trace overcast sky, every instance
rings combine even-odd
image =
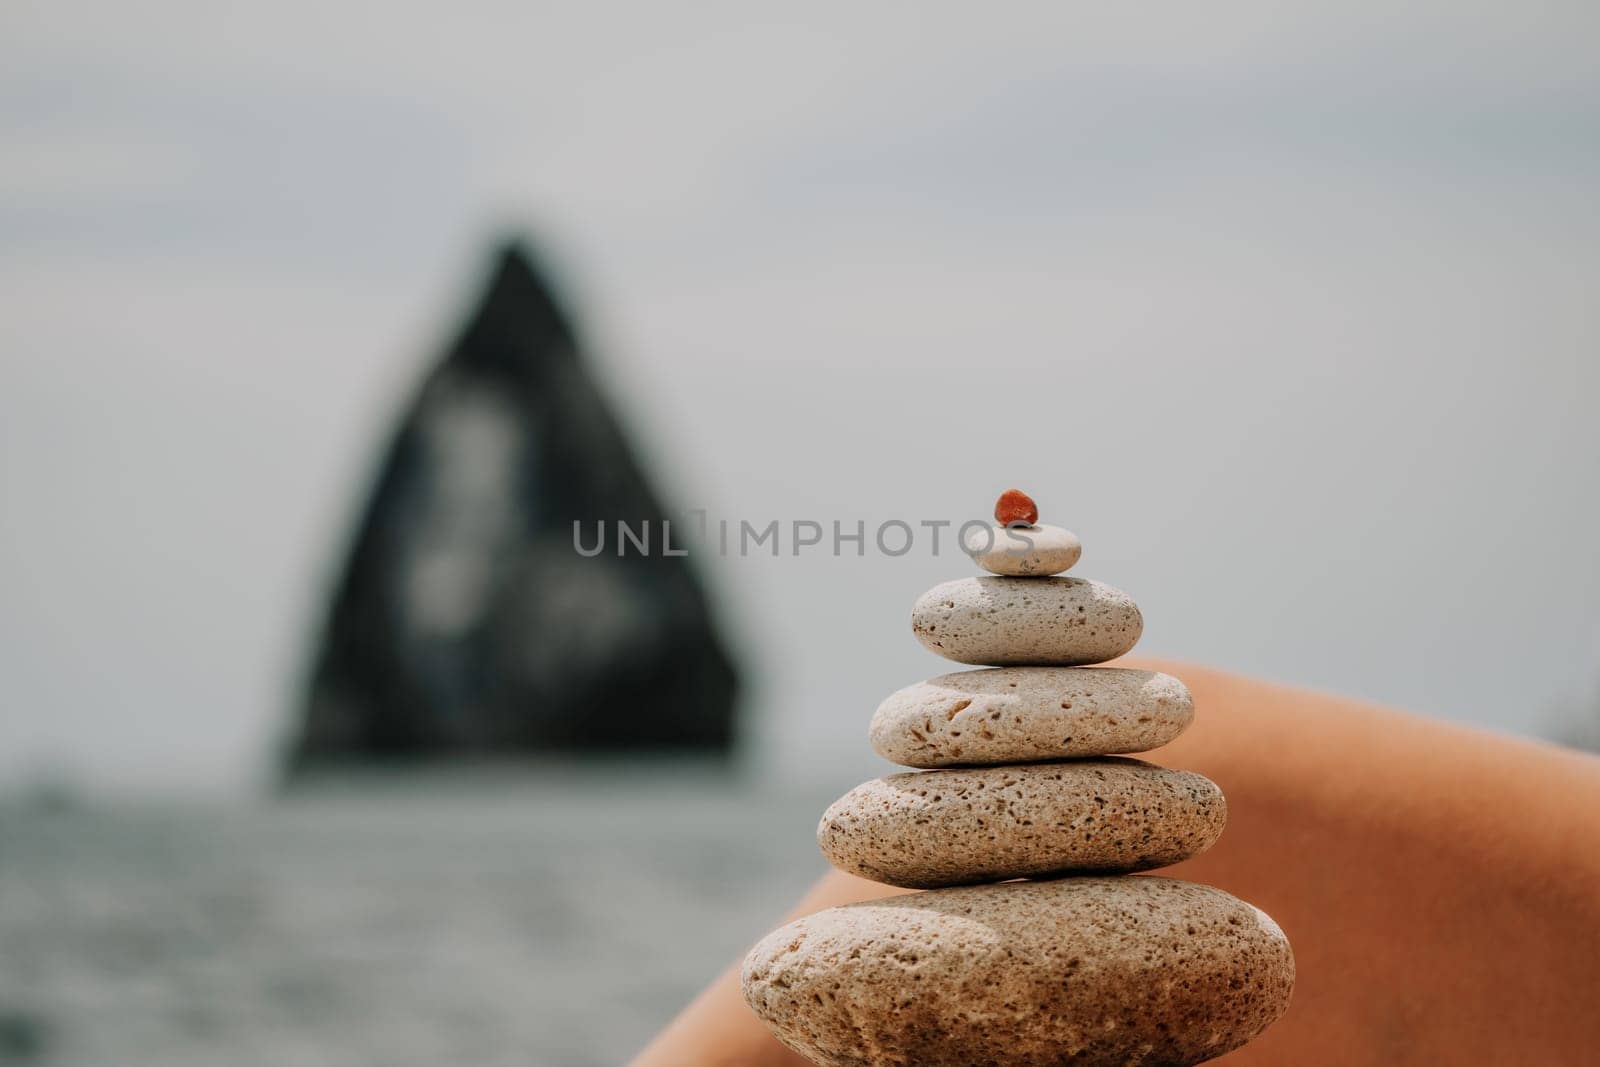
[[[1128,589],[1148,619],[1142,648],[1509,730],[1538,733],[1600,685],[1600,429],[1595,418],[1600,334],[1600,11],[1591,4],[1045,5],[810,4],[762,16],[750,4],[622,5],[8,4],[0,15],[0,782],[61,770],[96,787],[242,788],[259,779],[288,715],[322,593],[395,406],[456,320],[494,237],[512,226],[534,234],[561,269],[605,382],[680,505],[751,519],[967,519],[1016,484],[1086,544],[1077,572]],[[905,557],[705,560],[756,674],[750,709],[759,765],[793,778],[873,766],[864,726],[885,693],[946,668],[911,638],[906,614],[920,590],[972,567],[919,550]]]

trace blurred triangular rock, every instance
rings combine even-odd
[[[606,553],[587,559],[574,549],[573,521],[582,521],[586,547],[593,546],[597,522],[650,523],[658,539],[664,510],[580,358],[573,330],[525,251],[513,244],[502,252],[485,296],[460,337],[423,383],[385,458],[332,603],[289,759],[290,772],[323,765],[417,758],[500,755],[548,751],[693,750],[724,753],[733,739],[735,675],[701,588],[683,556],[631,552],[619,557],[609,535]]]

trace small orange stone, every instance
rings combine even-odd
[[[1038,519],[1038,509],[1032,498],[1020,490],[1014,488],[1005,490],[998,499],[994,509],[994,517],[1001,525],[1009,527],[1015,524],[1034,525]]]

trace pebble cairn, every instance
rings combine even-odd
[[[829,807],[817,828],[821,851],[839,870],[890,885],[928,891],[820,911],[775,930],[749,952],[742,974],[745,999],[784,1044],[814,1063],[836,1067],[978,1067],[984,1065],[1194,1064],[1249,1042],[1286,1010],[1295,975],[1290,944],[1267,914],[1215,888],[1167,878],[1129,875],[1183,861],[1208,849],[1223,831],[1227,807],[1220,788],[1203,776],[1122,757],[1168,743],[1193,721],[1193,700],[1180,680],[1155,672],[1092,666],[1124,654],[1139,640],[1143,620],[1131,597],[1099,582],[1061,576],[1081,555],[1079,538],[1062,528],[1041,525],[1031,498],[1009,489],[996,506],[997,527],[973,532],[963,547],[990,575],[943,583],[917,599],[912,630],[927,648],[958,663],[988,667],[935,677],[890,695],[873,715],[870,738],[880,756],[920,770],[865,782]]]

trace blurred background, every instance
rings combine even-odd
[[[569,519],[688,511],[756,523],[968,520],[1014,484],[1085,541],[1080,572],[1128,590],[1147,618],[1140,650],[1354,695],[1493,730],[1582,742],[1600,717],[1600,451],[1597,275],[1600,271],[1600,16],[1591,4],[1315,4],[1106,9],[1079,5],[591,5],[9,4],[0,9],[0,1010],[0,1063],[604,1064],[621,1062],[823,870],[811,833],[828,799],[883,767],[865,744],[866,719],[884,694],[945,668],[906,632],[914,596],[971,565],[956,553],[719,555],[596,570],[564,547]],[[659,730],[646,696],[670,674],[673,714],[697,726]]]

